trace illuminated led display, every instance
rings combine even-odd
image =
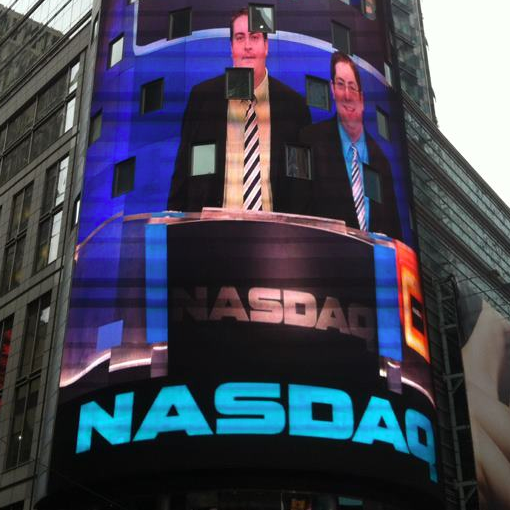
[[[96,484],[99,470],[129,480],[201,471],[248,473],[246,479],[271,470],[300,472],[308,479],[377,479],[436,498],[440,487],[436,463],[435,407],[422,296],[409,209],[400,97],[383,75],[388,61],[384,18],[375,5],[282,0],[276,4],[251,4],[260,10],[250,16],[240,1],[221,1],[213,11],[209,0],[192,1],[182,12],[163,0],[102,0],[91,112],[101,112],[101,128],[90,138],[80,205],[80,222],[63,360],[53,461],[56,469]],[[349,55],[337,51],[332,26],[347,30]],[[122,56],[112,64],[112,48],[122,39]],[[249,32],[249,22],[265,24],[262,32]],[[385,131],[380,133],[378,112],[385,113]],[[53,476],[51,487],[58,492],[64,482]],[[182,28],[175,13],[186,13]]]

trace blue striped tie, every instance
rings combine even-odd
[[[254,101],[250,101],[248,107],[245,118],[244,147],[244,162],[243,185],[243,210],[254,210],[258,211],[262,210],[262,196],[261,179],[260,156],[259,136],[256,113],[254,106]]]
[[[352,172],[352,190],[356,213],[358,220],[360,230],[367,231],[367,224],[365,202],[365,197],[363,183],[360,170],[358,152],[354,144],[352,144],[351,148],[353,152],[352,157],[352,164],[351,168]]]

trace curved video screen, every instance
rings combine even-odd
[[[336,484],[352,479],[374,491],[383,484],[433,502],[440,498],[435,411],[425,313],[412,228],[402,113],[382,4],[369,2],[282,0],[269,4],[200,1],[104,0],[98,13],[97,49],[79,227],[61,378],[53,457],[54,468],[97,484],[127,477],[138,480],[167,475],[189,476],[200,490],[201,473],[214,473],[217,485],[227,484],[232,473],[264,485],[264,473],[291,473]],[[54,476],[49,491],[67,491],[66,482]]]

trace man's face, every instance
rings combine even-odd
[[[351,126],[362,123],[364,107],[363,95],[359,88],[353,71],[350,65],[344,62],[338,62],[335,66],[335,75],[333,83],[331,84],[332,92],[335,101],[338,114],[343,125],[347,126]]]
[[[235,20],[233,24],[232,57],[234,67],[248,67],[254,69],[254,74],[256,79],[265,75],[266,59],[268,52],[268,43],[261,32],[256,32],[250,33],[248,29],[248,15],[242,15]]]

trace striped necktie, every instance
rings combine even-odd
[[[354,144],[351,144],[352,154],[352,163],[351,167],[352,175],[352,190],[356,213],[358,220],[360,230],[367,231],[367,225],[364,190],[360,169],[358,151]]]
[[[254,101],[250,101],[246,113],[245,120],[244,143],[244,162],[243,185],[243,209],[261,211],[262,209],[262,196],[261,179],[260,156],[259,136],[256,113],[254,106]]]

